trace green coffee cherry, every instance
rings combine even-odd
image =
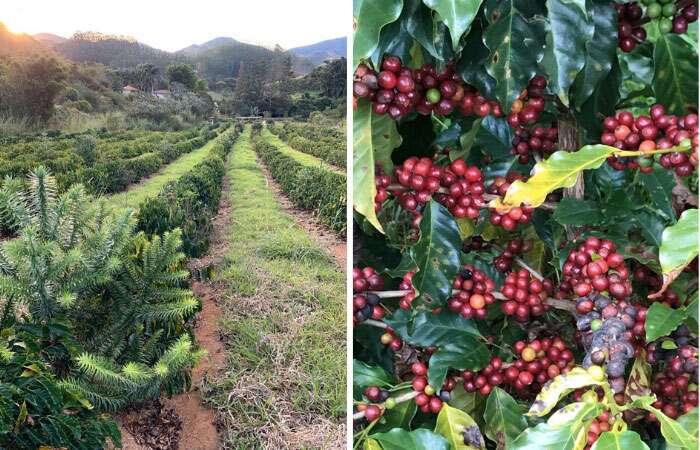
[[[441,98],[441,96],[439,90],[434,88],[430,88],[426,93],[426,98],[430,103],[435,104],[439,102]]]
[[[655,19],[659,17],[662,13],[662,6],[658,3],[652,3],[647,7],[646,11],[646,15],[651,19]]]

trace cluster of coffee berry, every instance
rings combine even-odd
[[[658,24],[659,30],[663,33],[668,33],[683,34],[687,32],[688,24],[698,20],[698,7],[697,2],[666,0],[645,0],[642,2],[646,5],[645,16],[652,20],[658,19]]]
[[[598,439],[601,433],[610,431],[612,423],[614,420],[609,411],[603,411],[598,417],[592,420],[589,426],[587,433],[587,441],[584,450],[590,450],[595,443]]]
[[[353,325],[356,325],[370,318],[377,320],[381,319],[384,314],[380,304],[379,306],[380,299],[377,295],[366,291],[375,290],[382,290],[384,286],[384,282],[380,275],[371,267],[366,267],[362,269],[355,267],[353,269]]]
[[[674,418],[686,413],[698,405],[698,394],[697,390],[698,376],[698,348],[688,345],[678,348],[674,356],[666,362],[665,370],[656,374],[651,387],[652,392],[657,395],[657,399],[653,406],[660,410],[669,417]]]
[[[527,224],[530,222],[532,213],[535,209],[527,206],[521,206],[512,208],[507,211],[500,211],[494,208],[489,208],[490,214],[489,220],[491,224],[501,227],[508,231],[512,231],[516,229],[519,224]],[[509,172],[506,177],[498,176],[493,181],[487,188],[487,193],[501,196],[505,196],[508,189],[513,182],[517,180],[525,180],[524,176],[516,172]]]
[[[508,243],[504,251],[493,260],[493,263],[496,269],[501,272],[507,272],[511,270],[514,258],[532,250],[533,245],[533,241],[529,239],[517,238]]]
[[[526,164],[530,162],[532,154],[536,153],[544,157],[549,155],[556,150],[558,131],[557,127],[548,127],[536,126],[529,130],[524,127],[519,127],[515,129],[515,135],[512,141],[511,153],[518,156],[518,159],[521,164]]]
[[[451,399],[451,392],[454,388],[456,384],[453,378],[447,377],[439,393],[433,386],[429,385],[426,377],[428,368],[424,363],[417,361],[411,365],[411,371],[414,377],[412,381],[413,390],[420,393],[415,398],[416,405],[425,413],[439,413],[442,408],[443,404]]]
[[[397,336],[392,328],[387,327],[384,334],[380,338],[380,342],[384,345],[388,346],[392,351],[399,351],[403,346],[403,341]]]
[[[629,111],[620,111],[614,116],[606,117],[603,122],[604,129],[600,139],[602,144],[616,147],[622,150],[643,151],[650,151],[658,149],[666,149],[678,145],[687,140],[691,142],[693,155],[683,152],[666,153],[659,156],[659,163],[665,168],[669,169],[674,168],[677,175],[682,176],[690,176],[697,165],[698,115],[693,113],[683,116],[667,115],[663,105],[657,104],[650,107],[649,114],[635,117]],[[637,158],[611,156],[607,161],[615,170],[633,169],[637,168],[646,173],[653,171],[653,160],[650,155]]]
[[[501,304],[501,308],[504,313],[509,316],[515,316],[518,321],[525,322],[529,320],[530,316],[536,317],[541,316],[550,308],[545,302],[553,289],[553,284],[548,280],[541,281],[533,277],[529,271],[525,269],[521,269],[516,272],[511,272],[506,276],[501,291],[506,300]]]
[[[381,168],[376,170],[375,180],[376,194],[374,199],[375,205],[375,212],[378,212],[381,208],[382,204],[388,199],[389,193],[387,188],[390,186],[392,180],[390,176],[381,173]]]
[[[500,105],[494,101],[488,101],[472,87],[466,84],[454,70],[454,64],[449,62],[440,73],[431,64],[424,64],[419,70],[403,66],[399,57],[386,55],[381,66],[382,70],[378,73],[365,64],[360,64],[354,73],[353,93],[355,98],[368,98],[372,103],[373,112],[377,114],[387,114],[396,120],[415,110],[422,115],[436,114],[442,116],[450,115],[456,108],[464,115],[475,114],[482,117],[492,113],[496,116],[502,115]]]
[[[384,411],[382,407],[378,405],[374,404],[359,403],[356,407],[357,412],[364,412],[365,419],[369,422],[373,422],[381,417]]]
[[[466,263],[453,282],[453,294],[447,304],[450,311],[461,314],[465,318],[473,318],[481,320],[486,319],[487,312],[486,306],[495,302],[495,300],[492,294],[495,284],[484,272],[476,268],[472,265]]]
[[[640,43],[645,41],[647,36],[642,24],[643,11],[640,5],[636,2],[630,2],[628,3],[616,3],[615,5],[618,15],[618,45],[621,50],[625,52],[630,52]]]
[[[511,110],[507,117],[508,124],[515,129],[534,124],[539,119],[540,115],[545,109],[545,92],[547,85],[546,79],[540,75],[535,75],[528,83],[527,87],[513,103],[511,106]]]
[[[416,296],[412,283],[412,279],[415,273],[416,272],[410,271],[403,276],[401,281],[398,286],[400,290],[411,291],[409,292],[399,299],[399,307],[406,310],[411,308],[411,305]]]
[[[467,370],[462,372],[466,392],[474,392],[478,391],[483,395],[488,395],[494,386],[503,385],[512,386],[521,397],[527,397],[537,393],[546,382],[562,373],[568,372],[573,365],[574,359],[573,353],[559,337],[554,338],[536,339],[529,342],[519,341],[514,344],[514,350],[520,357],[510,364],[504,364],[500,358],[494,356],[487,367],[477,372]]]
[[[458,218],[465,218],[476,219],[479,215],[481,207],[485,205],[483,195],[485,190],[481,171],[475,166],[469,166],[461,159],[457,159],[444,169],[441,179],[441,185],[447,189],[447,194],[436,195],[436,200],[448,208],[453,215]]]
[[[615,244],[609,240],[602,240],[595,237],[589,237],[577,248],[572,250],[562,268],[563,276],[560,291],[567,293],[572,291],[579,297],[584,297],[593,292],[601,293],[607,291],[613,299],[623,299],[632,295],[632,285],[629,279],[629,271],[621,254],[617,253]]]
[[[639,264],[637,264],[633,271],[633,279],[640,286],[646,286],[648,292],[656,292],[663,286],[662,277],[646,266]],[[666,289],[660,297],[653,300],[672,308],[676,308],[684,306],[685,302],[681,299],[677,293],[671,289]]]
[[[584,367],[605,365],[605,371],[612,389],[616,393],[622,392],[625,386],[624,373],[628,361],[638,355],[644,341],[645,333],[644,326],[647,314],[647,308],[642,306],[636,306],[624,300],[616,301],[601,295],[592,294],[588,296],[577,299],[575,318],[580,340],[586,352],[583,363]]]

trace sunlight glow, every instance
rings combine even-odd
[[[69,38],[75,31],[96,31],[104,33],[129,35],[146,44],[163,50],[174,51],[193,44],[200,44],[216,37],[232,37],[243,42],[270,46],[278,44],[285,48],[307,45],[323,40],[347,35],[351,26],[351,2],[347,0],[217,0],[200,0],[192,2],[125,0],[114,2],[87,0],[0,0],[0,19],[12,32],[32,34],[46,32]]]

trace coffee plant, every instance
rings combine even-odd
[[[698,234],[697,193],[698,134],[697,1],[513,0],[356,0],[353,65],[354,150],[353,391],[354,448],[375,449],[698,449]]]

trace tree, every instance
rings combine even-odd
[[[244,113],[248,113],[254,109],[264,109],[263,100],[263,92],[265,75],[267,68],[267,63],[262,60],[249,63],[241,63],[234,93],[234,101],[237,106],[237,110]]]
[[[577,2],[562,1],[362,1],[356,7],[353,63],[354,141],[354,255],[353,284],[355,448],[388,449],[407,442],[420,449],[602,449],[697,448],[698,320],[698,213],[697,209],[698,107],[697,2]]]
[[[19,59],[10,58],[6,64],[0,66],[0,111],[11,116],[20,118],[25,117],[34,122],[46,122],[53,114],[55,101],[64,87],[63,80],[67,77],[64,68],[57,59],[45,56],[33,56]]]
[[[198,82],[198,78],[192,66],[188,64],[170,64],[166,70],[166,77],[170,83],[175,82],[183,84],[190,90],[194,90]]]

